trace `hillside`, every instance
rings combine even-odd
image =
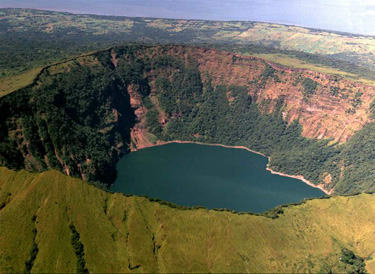
[[[307,67],[322,72],[328,72],[363,81],[374,80],[374,64],[375,58],[372,52],[375,46],[375,37],[347,34],[299,27],[257,22],[184,20],[120,17],[89,15],[78,15],[67,13],[26,9],[0,9],[0,38],[2,42],[0,46],[0,78],[5,78],[10,83],[16,83],[10,77],[25,73],[31,69],[75,55],[125,42],[137,42],[153,44],[158,43],[177,43],[181,44],[210,45],[243,54],[262,54],[265,58],[285,64],[286,59],[289,64],[299,68]],[[0,97],[2,92],[4,87],[0,85]]]
[[[375,272],[375,218],[375,89],[375,37],[258,22],[213,21],[139,18],[87,15],[26,9],[0,9],[0,273],[178,273],[182,272],[199,273],[295,273],[352,273]],[[322,189],[331,196],[303,201],[299,204],[282,205],[261,214],[238,212],[225,209],[208,209],[198,206],[191,208],[152,198],[108,192],[117,175],[116,165],[121,157],[136,150],[173,141],[243,147],[268,157],[267,169],[297,177]]]
[[[60,170],[69,175],[107,186],[111,184],[116,176],[115,164],[122,155],[130,150],[152,145],[160,141],[180,140],[245,146],[271,157],[270,168],[292,175],[302,175],[313,183],[337,194],[374,191],[373,162],[373,119],[375,111],[372,99],[375,92],[374,87],[349,80],[308,70],[294,69],[280,66],[260,58],[242,56],[233,53],[207,48],[171,45],[163,46],[125,45],[86,55],[43,68],[32,85],[0,98],[0,110],[4,115],[0,124],[0,164],[11,168],[41,171],[51,168]]]
[[[24,171],[16,172],[0,168],[0,221],[2,228],[0,239],[0,272],[22,272],[26,269],[33,272],[73,272],[86,269],[91,272],[109,273],[118,272],[294,272],[327,272],[360,271],[364,265],[361,258],[365,258],[369,268],[373,265],[371,258],[375,251],[373,244],[375,223],[373,218],[375,195],[364,194],[348,197],[310,200],[300,205],[285,207],[277,218],[202,209],[184,209],[138,197],[126,197],[121,194],[106,193],[82,181],[65,176],[55,170],[37,174]]]
[[[49,168],[59,168],[69,175],[81,177],[86,180],[110,184],[116,176],[114,166],[120,156],[127,151],[130,135],[129,131],[134,121],[134,115],[131,110],[129,96],[120,79],[108,68],[103,67],[97,59],[90,55],[78,58],[44,68],[31,85],[1,98],[0,109],[4,115],[0,123],[1,134],[0,157],[1,164],[14,168],[24,168],[39,171]]]
[[[311,181],[337,193],[354,193],[364,191],[373,191],[372,164],[373,124],[373,87],[353,81],[308,70],[293,69],[276,65],[259,58],[241,56],[236,54],[204,48],[177,46],[153,47],[129,54],[127,49],[114,49],[119,64],[117,69],[121,71],[121,60],[133,60],[147,65],[148,60],[154,60],[155,64],[145,78],[149,81],[150,96],[139,95],[137,85],[131,86],[129,90],[131,104],[139,121],[132,130],[131,135],[136,147],[150,146],[157,140],[184,140],[245,146],[265,154],[271,157],[270,167],[291,174],[301,174]]]
[[[223,22],[98,16],[18,9],[0,9],[0,109],[0,272],[86,273],[205,272],[280,272],[341,272],[358,273],[375,270],[374,228],[375,174],[375,111],[374,56],[375,38],[282,25],[254,22]],[[241,213],[222,209],[210,210],[201,207],[189,208],[150,198],[125,195],[106,191],[116,178],[116,163],[125,153],[174,140],[248,147],[269,157],[268,167],[276,171],[303,177],[334,196],[304,201],[297,205],[280,206],[263,214]]]

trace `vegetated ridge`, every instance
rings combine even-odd
[[[374,56],[372,52],[375,46],[375,41],[374,37],[276,24],[259,22],[188,20],[168,19],[138,18],[115,16],[81,15],[61,12],[26,9],[0,9],[0,38],[2,42],[0,46],[0,77],[12,86],[17,86],[26,80],[16,81],[12,76],[24,73],[28,70],[34,68],[75,55],[125,42],[194,44],[198,45],[207,44],[244,54],[266,54],[265,58],[271,58],[276,61],[287,58],[290,64],[305,67],[307,62],[310,67],[318,70],[366,81],[370,79],[374,80]],[[0,94],[7,91],[7,86],[0,85]],[[281,58],[274,56],[281,53]]]
[[[373,257],[375,250],[373,245],[375,224],[372,215],[375,196],[368,194],[346,197],[310,200],[298,205],[282,207],[264,216],[245,213],[241,214],[223,210],[209,210],[201,208],[187,208],[136,196],[127,197],[119,193],[111,194],[53,170],[41,173],[17,172],[0,167],[0,222],[2,226],[0,237],[0,272],[21,272],[25,271],[49,273],[72,272],[114,273],[177,272],[308,272],[344,272],[359,273],[365,271],[365,262],[369,271],[374,265]]]
[[[363,173],[363,169],[372,170],[373,166],[371,155],[373,138],[371,133],[374,108],[372,101],[373,87],[344,79],[315,72],[282,67],[261,59],[206,48],[182,46],[152,46],[130,45],[109,49],[51,66],[43,70],[33,85],[0,98],[0,112],[6,114],[1,123],[0,164],[13,168],[22,168],[41,171],[47,168],[56,168],[70,175],[79,177],[92,182],[111,184],[116,176],[115,165],[118,159],[131,148],[155,143],[159,140],[182,140],[245,146],[271,157],[270,167],[274,170],[293,175],[302,175],[308,180],[338,194],[374,190],[372,172]]]

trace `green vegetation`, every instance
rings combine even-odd
[[[37,245],[35,241],[37,233],[37,229],[35,228],[34,227],[33,232],[32,247],[30,253],[30,257],[25,263],[25,273],[30,273],[37,255],[39,250]],[[32,221],[34,222],[34,226],[36,221],[36,216],[35,214],[32,218]]]
[[[328,160],[338,154],[339,150],[334,146],[329,146],[327,141],[319,141],[303,138],[301,134],[301,128],[297,122],[288,125],[281,117],[280,111],[276,111],[272,114],[265,114],[260,112],[256,104],[251,104],[251,98],[247,93],[247,87],[219,86],[214,90],[206,90],[200,99],[187,115],[172,118],[162,134],[162,138],[168,140],[192,140],[210,143],[222,143],[228,145],[239,145],[249,147],[265,154],[271,156],[271,166],[277,170],[281,170],[289,174],[302,174],[311,181],[319,181],[319,175],[329,171],[335,174],[335,167],[326,164]],[[227,99],[226,92],[230,92],[234,100],[230,105]],[[185,102],[180,99],[180,103]],[[199,138],[192,136],[200,136]]]
[[[345,248],[342,249],[342,254],[340,258],[340,259],[343,263],[347,264],[346,271],[348,273],[364,273],[366,272],[364,260],[363,258],[359,257],[352,252],[352,251]]]
[[[375,47],[375,41],[373,37],[323,31],[299,27],[253,22],[221,22],[196,20],[157,19],[86,15],[76,15],[67,13],[25,9],[0,9],[1,24],[0,33],[0,78],[13,82],[16,87],[7,89],[7,93],[14,90],[23,82],[27,82],[27,75],[29,70],[75,55],[125,42],[197,44],[218,47],[245,54],[274,54],[270,56],[263,56],[274,61],[281,60],[282,64],[300,67],[307,64],[308,68],[358,79],[374,79],[374,57],[372,52]],[[18,85],[13,77],[20,74],[25,74],[17,78],[21,80]],[[4,91],[0,84],[0,92]],[[275,59],[275,54],[280,57]]]
[[[30,85],[40,72],[41,68],[37,68],[29,70],[27,72],[19,74],[6,77],[0,77],[1,81],[0,82],[0,97],[4,96],[14,91]]]
[[[307,139],[301,136],[301,126],[296,122],[288,124],[282,119],[283,99],[265,100],[258,105],[248,94],[248,90],[278,80],[276,70],[267,64],[258,81],[254,81],[245,87],[218,85],[214,87],[208,74],[203,82],[196,61],[189,57],[187,61],[167,55],[167,51],[171,46],[159,47],[157,57],[151,57],[154,47],[138,45],[128,45],[100,52],[45,68],[32,85],[0,98],[0,109],[5,115],[0,123],[0,164],[15,169],[23,168],[40,171],[53,167],[74,176],[83,178],[98,185],[110,185],[116,176],[115,165],[120,156],[127,151],[130,140],[130,129],[135,123],[134,111],[130,106],[128,88],[139,94],[144,105],[148,110],[145,116],[146,125],[153,141],[174,139],[247,146],[271,157],[270,166],[275,170],[290,174],[300,174],[312,182],[321,182],[328,176],[331,182],[328,187],[335,188],[335,193],[340,194],[375,190],[374,181],[372,149],[375,138],[371,132],[373,124],[369,124],[355,134],[346,145],[333,144],[328,140]],[[307,98],[316,91],[317,83],[309,78],[299,78]],[[362,92],[357,92],[352,100],[354,106],[361,104]],[[272,106],[273,114],[261,111]],[[116,56],[116,68],[112,62],[112,56]],[[151,85],[155,86],[155,92],[151,94]]]
[[[353,109],[354,108],[355,108],[360,105],[362,104],[361,97],[363,94],[363,93],[359,91],[357,92],[356,92],[355,96],[351,101]]]
[[[72,245],[74,249],[77,259],[77,273],[88,273],[88,271],[86,267],[85,259],[84,258],[85,254],[84,251],[84,247],[80,240],[80,235],[73,224],[70,224],[69,227],[72,233]]]
[[[65,71],[53,72],[59,66],[45,70],[39,77],[37,83],[0,99],[0,109],[3,116],[0,122],[1,133],[0,138],[0,163],[11,168],[26,168],[39,171],[48,168],[56,168],[75,176],[83,177],[90,181],[97,181],[107,184],[112,182],[116,175],[114,166],[121,154],[127,151],[126,143],[129,143],[129,132],[135,116],[131,110],[126,86],[120,78],[109,69],[99,65],[82,65],[74,62],[68,62]]]
[[[258,82],[253,83],[251,87],[226,86],[220,85],[214,87],[210,80],[203,82],[193,59],[185,64],[180,60],[159,54],[157,60],[162,59],[164,68],[151,65],[153,61],[146,58],[142,61],[146,72],[148,68],[157,68],[157,75],[155,81],[157,99],[168,122],[164,125],[157,124],[158,116],[156,111],[160,112],[148,96],[144,97],[145,106],[149,109],[151,114],[147,117],[149,130],[162,140],[184,140],[245,146],[265,154],[271,157],[270,165],[273,169],[289,174],[301,174],[307,179],[313,182],[321,182],[328,176],[331,182],[328,187],[335,188],[335,194],[356,193],[366,191],[375,191],[374,180],[372,149],[375,138],[370,132],[374,125],[370,123],[355,134],[347,144],[339,145],[326,140],[320,140],[308,139],[301,136],[301,128],[297,121],[288,125],[282,118],[283,97],[273,101],[265,101],[258,105],[253,103],[253,99],[248,94],[248,88],[257,88],[268,81],[276,81],[274,68],[267,65]],[[300,78],[306,99],[315,93],[318,86],[317,82],[309,78]],[[362,92],[356,92],[352,102],[356,106],[360,105]],[[273,113],[269,114],[259,111],[267,104],[273,104]],[[118,54],[119,59],[130,59],[128,54],[122,55]],[[228,93],[232,99],[228,101]]]
[[[161,77],[158,78],[157,83],[158,96],[161,105],[165,112],[170,115],[175,114],[181,116],[190,116],[193,108],[200,99],[202,92],[202,82],[200,77],[200,73],[195,65],[187,64],[187,66],[179,70],[179,72],[173,74],[173,80],[169,81],[167,78]]]
[[[373,100],[370,104],[370,108],[369,106],[370,112],[370,118],[373,119],[375,118],[375,100]]]
[[[261,79],[260,81],[259,88],[264,88],[266,83],[268,82],[271,77],[277,82],[281,82],[280,81],[279,77],[275,74],[276,71],[271,65],[267,64],[265,65],[265,69],[262,73],[259,78]]]
[[[375,153],[374,149],[375,147],[375,123],[370,123],[366,125],[352,137],[342,149],[341,153],[337,157],[335,162],[342,161],[343,171],[342,177],[339,184],[337,184],[336,191],[339,193],[353,193],[367,191],[375,191],[374,178],[375,171],[374,167],[375,161],[374,157]]]
[[[372,70],[355,64],[353,62],[341,60],[334,56],[327,55],[313,54],[299,51],[287,50],[282,50],[270,47],[252,45],[250,46],[243,46],[237,45],[233,46],[229,45],[221,46],[223,45],[211,45],[214,47],[225,50],[232,51],[244,55],[249,55],[256,56],[275,63],[281,64],[281,65],[294,68],[311,70],[326,74],[337,75],[354,80],[371,84],[374,84],[374,74]]]
[[[150,43],[197,43],[272,58],[277,55],[281,64],[317,70],[365,81],[374,79],[374,58],[375,38],[320,31],[297,27],[253,22],[211,22],[195,20],[155,19],[98,16],[20,9],[0,9],[0,114],[0,164],[12,169],[49,170],[39,174],[0,168],[0,272],[96,272],[319,272],[364,272],[366,259],[373,267],[375,223],[373,219],[375,196],[371,194],[310,200],[299,205],[278,207],[260,216],[219,210],[193,209],[151,199],[108,193],[76,179],[62,175],[59,171],[90,181],[97,185],[110,184],[116,176],[115,165],[120,156],[128,151],[131,127],[135,124],[134,110],[130,107],[129,88],[138,93],[147,109],[146,128],[161,140],[176,139],[247,146],[271,157],[270,167],[291,174],[300,174],[314,182],[322,181],[328,173],[337,194],[375,191],[375,123],[368,123],[344,145],[330,144],[329,140],[319,141],[301,137],[301,126],[296,121],[288,125],[282,118],[283,98],[265,101],[257,105],[248,93],[249,88],[265,87],[269,81],[279,81],[273,67],[267,64],[259,80],[248,86],[230,86],[223,82],[213,86],[209,76],[203,82],[196,60],[174,58],[162,53],[152,56],[146,54],[148,46],[133,45],[97,52],[41,69],[45,64],[100,48],[104,48],[128,41],[140,41]],[[319,88],[314,79],[301,79],[306,100]],[[359,90],[351,101],[350,114],[363,103]],[[273,104],[272,114],[261,112],[262,106]],[[375,117],[375,103],[370,104],[370,114]],[[339,95],[339,89],[331,88],[332,95]],[[112,53],[118,58],[117,63],[112,61]],[[162,116],[167,123],[159,123]],[[155,94],[150,93],[155,83]]]
[[[331,87],[330,90],[330,92],[332,96],[338,96],[339,92],[340,94],[340,89],[337,87]]]
[[[309,78],[305,78],[302,82],[303,90],[304,88],[303,93],[304,100],[308,100],[308,98],[314,94],[315,94],[317,86],[318,86],[317,82]]]
[[[222,86],[213,87],[210,81],[203,83],[198,69],[193,61],[182,66],[182,60],[178,61],[173,58],[159,57],[163,59],[164,69],[158,68],[158,75],[156,79],[156,93],[160,106],[166,115],[169,122],[162,128],[158,121],[158,112],[149,98],[145,97],[144,102],[149,111],[146,117],[148,130],[162,140],[187,140],[211,143],[222,143],[228,145],[241,145],[246,146],[271,156],[271,166],[276,169],[291,174],[302,174],[311,181],[319,181],[321,175],[329,171],[332,175],[334,180],[338,180],[339,168],[329,160],[336,157],[340,150],[337,146],[328,145],[329,140],[319,141],[302,138],[300,125],[296,122],[288,125],[281,117],[282,98],[276,104],[276,108],[273,114],[260,113],[257,104],[252,104],[252,99],[247,93],[248,87]],[[271,66],[267,65],[262,75],[259,85],[264,85],[268,81],[277,79],[275,71]],[[316,87],[316,82],[306,77],[303,85],[311,94]],[[119,52],[118,58],[128,60],[130,55],[120,55],[127,50],[115,50]],[[146,71],[148,67],[157,67],[147,63],[146,57],[142,64]],[[234,100],[229,103],[227,97],[228,92]],[[117,70],[122,71],[120,62]]]
[[[148,111],[146,115],[146,125],[151,133],[157,136],[161,134],[162,129],[159,122],[159,114],[156,110],[152,109]]]
[[[77,249],[83,257],[87,271],[95,273],[154,272],[266,272],[317,272],[323,269],[328,269],[333,272],[344,272],[356,269],[362,272],[364,264],[363,258],[374,256],[373,248],[375,223],[371,216],[375,213],[372,205],[375,201],[375,195],[365,194],[348,197],[335,197],[328,199],[313,199],[299,205],[283,207],[283,213],[274,219],[261,216],[203,209],[182,209],[170,207],[168,203],[162,203],[139,197],[126,197],[120,193],[112,194],[100,190],[80,180],[65,176],[56,171],[49,171],[39,174],[23,171],[15,172],[0,167],[0,202],[8,198],[8,193],[12,193],[11,198],[0,212],[2,231],[0,235],[0,272],[24,272],[25,263],[30,257],[34,237],[33,228],[37,226],[37,243],[39,249],[30,272],[67,272],[72,273],[77,271]],[[37,221],[35,225],[32,219],[35,214]],[[74,231],[70,225],[74,223]]]
[[[363,93],[359,91],[357,91],[353,99],[349,100],[351,101],[351,108],[347,109],[346,112],[347,113],[353,114],[356,113],[356,108],[362,104],[362,102],[361,97]],[[371,104],[370,106],[370,114],[371,112]]]

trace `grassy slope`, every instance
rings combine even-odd
[[[2,78],[0,84],[0,97],[4,96],[12,92],[27,86],[28,85],[30,85],[41,70],[41,68],[34,68],[24,73],[10,76]]]
[[[52,74],[59,72],[55,70],[62,69],[64,66],[64,64],[68,64],[70,61],[78,59],[84,64],[92,64],[91,56],[98,51],[91,51],[86,53],[70,57],[59,62],[52,63],[44,66],[38,67],[31,69],[19,74],[16,74],[0,78],[0,98],[20,89],[21,89],[30,85],[36,80],[37,80],[39,76],[43,70],[48,69]]]
[[[360,74],[356,74],[348,72],[335,68],[323,65],[311,63],[305,60],[300,59],[289,55],[280,53],[274,54],[275,53],[266,54],[250,54],[250,56],[254,56],[288,67],[300,69],[305,69],[314,71],[330,75],[338,75],[345,78],[363,83],[370,85],[375,85],[375,80],[371,80],[361,76]]]
[[[15,91],[19,90],[28,86],[31,85],[38,76],[43,69],[45,67],[49,67],[49,65],[42,67],[38,67],[28,70],[25,72],[18,74],[7,76],[0,79],[0,98],[9,94]]]
[[[0,213],[1,232],[0,237],[0,272],[23,272],[25,261],[29,260],[33,239],[33,228],[37,229],[35,241],[39,249],[32,270],[36,272],[75,272],[77,258],[72,247],[69,225],[73,223],[80,235],[80,240],[84,247],[86,268],[91,272],[128,272],[132,267],[134,272],[149,272],[153,271],[168,272],[194,271],[229,272],[296,272],[317,271],[330,268],[337,271],[343,271],[345,266],[340,261],[341,247],[347,247],[360,256],[365,257],[372,255],[375,251],[373,244],[375,240],[375,219],[371,217],[375,214],[375,195],[364,194],[352,197],[338,197],[322,200],[311,200],[301,205],[288,207],[283,215],[276,219],[247,214],[243,215],[202,209],[185,210],[173,208],[139,197],[126,197],[121,194],[112,194],[104,192],[77,179],[73,179],[63,175],[56,171],[34,174],[25,171],[15,172],[0,167],[0,204],[4,203]]]
[[[343,77],[368,83],[375,83],[375,81],[369,80],[364,78],[360,78],[359,75],[343,71],[338,69],[323,65],[310,63],[306,61],[296,58],[294,58],[285,54],[280,53],[276,54],[272,53],[268,54],[265,53],[261,54],[250,54],[253,56],[259,57],[266,60],[283,65],[289,67],[294,68],[311,70],[326,74],[335,75],[339,75]]]

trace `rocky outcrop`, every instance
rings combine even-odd
[[[333,139],[337,142],[344,143],[358,130],[362,128],[370,119],[369,106],[375,94],[375,88],[366,84],[346,79],[336,76],[328,75],[309,70],[293,69],[280,66],[256,57],[250,57],[213,49],[179,46],[170,46],[169,48],[159,47],[148,49],[148,53],[151,57],[165,54],[181,58],[187,62],[192,59],[197,61],[201,72],[201,76],[204,81],[209,77],[214,85],[228,85],[247,86],[251,96],[262,106],[264,111],[272,112],[279,99],[283,100],[283,116],[289,123],[297,119],[303,128],[302,134],[306,137],[320,139]],[[309,94],[306,93],[303,83],[308,78],[316,83],[316,89]]]
[[[136,45],[97,52],[92,55],[45,68],[31,86],[4,97],[0,101],[2,113],[7,113],[0,125],[0,164],[14,168],[27,168],[31,170],[42,170],[46,168],[58,168],[72,176],[77,176],[90,181],[105,181],[108,185],[115,177],[115,165],[120,156],[127,151],[128,146],[132,150],[153,145],[159,142],[155,136],[149,132],[146,118],[149,111],[146,100],[158,117],[153,120],[161,128],[168,126],[169,121],[181,115],[176,113],[166,115],[158,102],[158,92],[156,81],[161,76],[172,81],[174,73],[189,64],[198,69],[199,81],[206,83],[211,82],[212,86],[225,85],[245,86],[252,102],[256,102],[262,112],[271,113],[276,110],[281,111],[283,119],[289,123],[297,120],[302,125],[302,136],[317,139],[330,139],[343,144],[356,132],[371,120],[369,107],[375,94],[375,88],[358,82],[312,71],[286,68],[261,59],[208,48],[181,46],[144,46]],[[326,184],[334,184],[335,179],[328,173],[321,179]],[[229,90],[225,95],[230,105],[235,100]],[[164,57],[173,57],[174,66],[170,66],[168,62]],[[66,129],[61,131],[62,123]]]
[[[142,78],[146,80],[150,92],[143,96],[139,85],[129,85],[128,90],[137,121],[131,131],[132,143],[130,149],[134,150],[159,144],[169,140],[200,141],[237,145],[237,142],[220,141],[222,136],[226,136],[224,132],[209,131],[211,135],[205,135],[206,130],[213,130],[217,125],[205,127],[202,132],[192,130],[188,122],[183,122],[176,126],[176,121],[192,121],[191,116],[183,116],[181,110],[190,105],[189,98],[203,92],[219,90],[208,86],[226,86],[225,97],[231,107],[236,105],[236,91],[232,95],[231,84],[252,96],[245,104],[254,102],[261,113],[267,114],[274,113],[281,116],[287,125],[297,121],[291,129],[295,130],[295,124],[301,125],[301,134],[309,139],[310,144],[315,140],[324,139],[330,142],[315,142],[323,145],[305,149],[304,145],[293,152],[277,148],[273,150],[269,145],[258,145],[260,151],[271,157],[271,166],[275,171],[305,178],[330,193],[336,191],[336,186],[341,185],[341,189],[338,193],[354,193],[365,190],[373,190],[371,185],[361,186],[367,182],[358,176],[351,178],[345,172],[353,163],[339,153],[344,146],[330,146],[324,144],[347,143],[355,133],[360,133],[365,125],[372,121],[370,108],[375,92],[375,87],[358,82],[312,71],[287,68],[259,58],[247,56],[206,48],[170,45],[172,46],[145,46],[124,54],[129,48],[116,55],[118,65],[136,61],[143,64]],[[187,71],[192,68],[196,71],[203,86],[202,90],[192,88],[184,95],[177,95],[191,82],[185,82],[190,77]],[[195,110],[191,113],[200,113],[204,104],[217,95],[212,96],[206,94],[193,103]],[[159,118],[153,118],[161,129],[158,133],[152,134],[155,128],[149,126],[147,117],[149,112],[157,113]],[[274,138],[276,143],[284,137],[288,140],[290,146],[297,147],[303,143],[302,139],[290,145],[291,136],[285,137],[282,132],[275,131]],[[210,108],[211,124],[215,122],[226,109]],[[241,139],[241,146],[247,141],[247,146],[257,150],[257,143],[252,139]],[[250,128],[246,121],[252,121],[251,116],[242,121],[243,129]],[[188,133],[176,134],[170,131],[175,125],[181,133],[186,129]],[[157,84],[161,79],[173,87],[165,86],[161,88]],[[240,123],[230,131],[236,137],[236,129],[241,127]],[[199,120],[193,123],[205,123],[204,113]],[[258,132],[269,134],[264,127],[264,132],[258,128]],[[164,109],[159,108],[164,101]],[[174,110],[168,112],[168,107]],[[179,106],[174,108],[170,104]],[[269,124],[276,121],[269,120]],[[244,100],[248,100],[245,95]]]

